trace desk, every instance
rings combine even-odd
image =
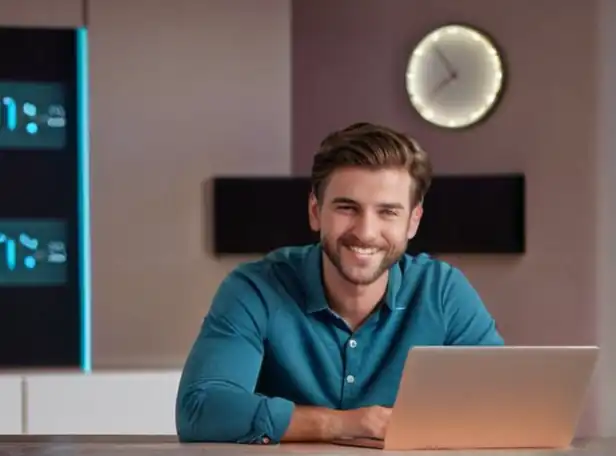
[[[207,455],[230,456],[269,455],[279,456],[318,455],[328,456],[367,455],[382,454],[382,450],[365,449],[332,445],[304,444],[260,445],[192,444],[180,444],[172,437],[141,436],[137,437],[87,436],[0,436],[0,456],[7,456],[145,456],[153,455],[168,456],[202,456]],[[576,441],[571,449],[563,450],[493,450],[431,451],[411,452],[425,456],[445,456],[449,455],[462,456],[484,455],[488,456],[499,455],[508,456],[610,456],[616,454],[616,438],[610,439],[584,440]],[[399,454],[405,452],[386,452],[392,454]]]

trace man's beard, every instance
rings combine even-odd
[[[353,277],[351,271],[345,270],[341,253],[341,249],[346,249],[348,245],[361,245],[361,243],[350,240],[345,241],[341,239],[337,241],[331,242],[326,238],[322,238],[321,243],[325,254],[330,261],[334,266],[342,278],[348,282],[358,286],[366,286],[375,282],[392,267],[395,263],[397,263],[404,254],[408,245],[408,241],[397,245],[385,253],[380,262],[373,272],[367,276],[361,277]],[[375,255],[381,254],[382,250],[379,250]]]

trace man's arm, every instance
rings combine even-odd
[[[253,285],[242,274],[234,272],[225,279],[219,288],[185,364],[179,386],[176,404],[176,426],[179,439],[184,442],[219,442],[260,443],[275,442],[280,439],[288,426],[294,409],[294,403],[282,398],[268,398],[254,393],[262,361],[267,323],[267,309]]]
[[[338,411],[320,407],[298,406],[283,398],[270,398],[254,393],[264,354],[264,342],[267,330],[268,311],[259,294],[250,281],[240,273],[235,272],[222,282],[186,362],[180,382],[176,404],[176,425],[179,441],[186,442],[277,443],[281,441],[327,442],[345,436],[364,436],[381,435],[381,424],[389,417],[389,411],[377,407],[347,411]]]
[[[477,292],[459,269],[452,268],[446,281],[442,297],[442,302],[447,332],[445,345],[503,345],[504,341],[497,328],[494,319],[489,313]]]

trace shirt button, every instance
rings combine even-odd
[[[357,345],[357,341],[353,339],[352,338],[349,342],[349,346],[352,348],[355,348]]]
[[[351,383],[350,384],[354,383],[355,379],[356,378],[352,375],[348,375],[346,378],[347,383]]]

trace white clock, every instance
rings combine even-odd
[[[408,63],[406,75],[406,88],[412,105],[424,119],[438,126],[448,128],[465,128],[477,123],[484,119],[498,103],[504,86],[504,67],[502,57],[493,42],[484,34],[469,26],[453,24],[440,27],[426,35],[414,49]]]

